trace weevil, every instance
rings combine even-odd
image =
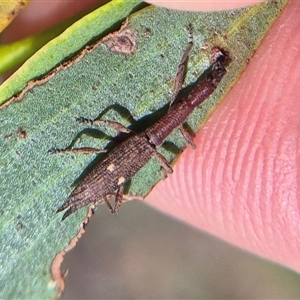
[[[205,79],[199,81],[187,96],[178,102],[175,101],[183,83],[185,67],[188,56],[193,44],[191,37],[179,65],[175,79],[174,91],[169,110],[166,115],[141,133],[135,133],[117,146],[111,151],[107,155],[101,162],[97,164],[75,188],[71,193],[65,202],[57,211],[57,213],[69,208],[63,215],[62,220],[79,209],[87,205],[101,202],[105,202],[112,213],[116,214],[119,210],[123,196],[124,184],[129,180],[153,157],[157,158],[165,175],[174,172],[166,159],[157,151],[157,147],[161,145],[171,133],[174,129],[179,128],[185,140],[193,147],[195,147],[192,136],[182,127],[193,110],[212,94],[226,73],[226,67],[230,61],[228,53],[223,49],[219,47],[212,48],[211,65],[207,72]],[[130,132],[127,128],[116,122],[78,118],[80,122],[95,124],[95,123],[104,122],[123,132]],[[108,199],[110,194],[115,194],[115,203],[113,208]],[[90,153],[94,150],[90,148],[84,148]],[[61,150],[55,150],[51,153],[61,152]],[[73,149],[73,151],[80,151],[80,149]]]

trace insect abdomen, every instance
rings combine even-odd
[[[97,202],[102,200],[104,196],[114,193],[121,184],[123,184],[130,179],[137,173],[137,171],[147,163],[153,155],[156,150],[150,143],[144,132],[133,136],[129,138],[110,152],[104,160],[97,165],[95,167],[80,183],[73,191],[63,205],[58,211],[61,211],[68,207],[70,207],[63,217],[63,219],[83,206]]]

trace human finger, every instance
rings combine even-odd
[[[299,165],[300,141],[299,137],[300,119],[299,113],[300,107],[300,72],[300,18],[300,3],[292,0],[271,29],[268,35],[250,62],[244,74],[195,138],[197,150],[187,149],[174,167],[174,173],[166,180],[159,183],[148,196],[146,201],[160,210],[253,253],[289,267],[300,272],[300,245],[299,226],[300,222],[299,189]]]
[[[205,0],[187,0],[183,1],[159,0],[147,0],[146,2],[156,5],[161,6],[172,9],[184,10],[191,11],[212,11],[225,10],[239,8],[260,3],[265,1],[261,0],[245,0],[227,1],[213,0],[209,1]]]

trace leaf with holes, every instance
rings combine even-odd
[[[211,97],[191,115],[187,124],[196,132],[238,78],[269,28],[284,7],[287,1],[266,2],[246,9],[214,13],[197,13],[174,11],[150,6],[138,11],[129,17],[125,30],[134,41],[129,48],[112,43],[113,35],[94,46],[90,46],[69,63],[65,63],[43,79],[29,84],[17,101],[11,101],[0,110],[0,145],[2,152],[0,167],[1,229],[2,252],[0,257],[1,281],[6,286],[1,292],[1,298],[50,298],[55,296],[49,270],[55,254],[64,249],[79,230],[81,222],[86,214],[86,209],[80,210],[61,223],[61,215],[54,213],[72,191],[72,184],[95,163],[103,158],[103,154],[96,155],[49,155],[48,150],[52,148],[65,148],[71,145],[112,149],[113,145],[109,136],[116,133],[103,127],[87,128],[75,122],[75,117],[81,116],[93,119],[101,114],[107,119],[117,121],[138,131],[145,129],[166,107],[171,97],[177,67],[187,44],[187,26],[192,23],[194,30],[194,46],[189,60],[185,86],[192,84],[209,66],[209,49],[216,44],[230,52],[232,61],[223,80]],[[44,73],[45,69],[50,69],[67,56],[61,53],[69,47],[69,42],[81,38],[76,23],[71,28],[33,56],[14,76],[0,87],[2,100],[9,98],[30,79]],[[145,196],[161,177],[158,163],[153,158],[132,180],[126,191],[131,196]],[[159,150],[169,161],[173,161],[186,145],[176,130]],[[80,21],[82,26],[87,22],[88,31],[93,31],[103,20],[99,21],[101,8]],[[123,19],[118,12],[104,13],[109,20],[115,15],[117,20]],[[122,6],[128,13],[135,7]],[[118,21],[106,20],[110,25]],[[79,42],[84,44],[86,39],[82,38]],[[115,1],[121,6],[121,1]],[[59,48],[52,47],[59,44]]]

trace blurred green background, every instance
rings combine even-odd
[[[124,203],[118,216],[111,215],[105,206],[101,205],[88,225],[87,230],[74,249],[66,255],[62,268],[63,272],[68,271],[66,278],[66,288],[61,299],[218,299],[300,299],[300,276],[284,268],[254,256],[160,213],[139,201]]]

